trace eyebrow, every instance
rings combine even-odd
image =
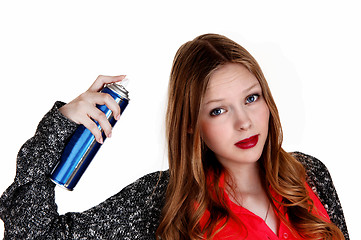
[[[243,91],[244,92],[248,92],[254,88],[258,86],[260,86],[259,82],[256,82],[256,83],[252,85]],[[225,98],[221,98],[217,99],[213,99],[209,101],[206,103],[205,104],[207,105],[211,103],[223,101],[224,99]]]
[[[258,81],[257,82],[246,89],[245,88],[244,92],[248,92],[254,88],[258,86],[260,86],[261,87]]]
[[[208,105],[208,104],[216,102],[220,102],[224,100],[225,99],[214,99],[209,101],[204,105]]]

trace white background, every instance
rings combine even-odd
[[[260,1],[73,1],[14,1],[0,1],[0,71],[1,85],[0,192],[4,191],[14,178],[17,151],[26,140],[32,136],[40,119],[52,106],[57,99],[68,102],[87,89],[99,74],[108,75],[127,74],[131,80],[129,87],[131,102],[114,130],[112,139],[108,139],[73,192],[57,189],[57,201],[60,213],[85,210],[101,202],[146,173],[167,168],[166,151],[164,147],[164,114],[167,86],[172,60],[176,51],[181,44],[203,33],[218,33],[223,34],[238,42],[251,52],[260,64],[268,81],[279,109],[284,132],[284,148],[288,151],[301,151],[315,156],[324,162],[331,173],[344,209],[351,239],[361,239],[361,235],[358,229],[360,214],[360,127],[360,66],[361,44],[360,29],[361,17],[357,1]],[[0,238],[3,233],[3,224],[0,220]]]

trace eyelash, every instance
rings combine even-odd
[[[246,104],[250,104],[257,101],[259,99],[260,95],[261,94],[253,94],[249,95],[246,99]],[[218,116],[224,113],[226,110],[222,108],[216,108],[212,110],[211,109],[210,116],[216,117],[214,116]],[[250,98],[255,98],[252,100],[250,100]],[[219,113],[216,113],[217,112]]]
[[[221,108],[217,108],[213,109],[210,113],[210,116],[217,116],[225,112],[225,109]],[[217,111],[221,111],[223,112],[216,114],[215,112]]]
[[[260,96],[260,94],[252,94],[246,98],[246,104],[249,104],[254,102],[257,101]],[[252,101],[250,102],[247,101],[252,97],[256,98]]]

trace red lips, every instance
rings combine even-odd
[[[252,136],[248,138],[242,140],[236,143],[235,142],[235,146],[236,146],[242,149],[248,149],[252,148],[257,145],[258,141],[258,135],[253,135],[255,136]]]

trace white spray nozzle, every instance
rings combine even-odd
[[[129,80],[130,81],[127,77],[123,79],[120,83],[123,87],[125,87],[129,84]]]

